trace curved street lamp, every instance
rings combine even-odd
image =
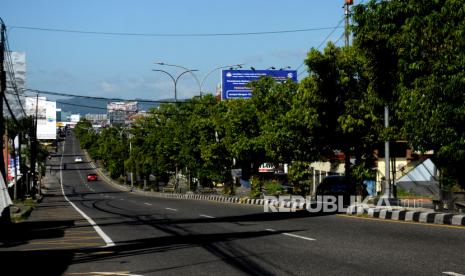
[[[241,68],[243,67],[241,66],[245,64],[236,64],[234,65],[220,66],[213,69],[206,74],[203,78],[200,84],[200,95],[201,97],[203,92],[202,89],[203,85],[206,79],[214,72],[220,69],[227,68],[238,69],[236,68]]]
[[[193,70],[180,65],[170,64],[169,64],[162,62],[155,62],[153,63],[159,65],[163,66],[167,66],[179,68],[183,69],[189,72],[193,76],[196,81],[198,86],[199,86],[200,93],[201,95],[201,84],[197,75],[192,72],[199,71],[197,70]]]
[[[162,72],[168,75],[172,80],[174,84],[174,92],[175,102],[177,102],[177,83],[181,76],[185,74],[190,72],[191,73],[199,70],[187,70],[178,75],[176,78],[171,74],[168,72],[164,70],[156,69],[152,69],[152,71]]]

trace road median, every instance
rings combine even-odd
[[[434,211],[430,209],[420,208],[401,208],[380,206],[358,205],[348,206],[346,214],[356,216],[362,216],[379,219],[424,223],[443,225],[465,226],[465,214],[443,213]]]

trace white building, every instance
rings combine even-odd
[[[24,94],[24,90],[26,87],[26,54],[23,52],[5,52],[5,64],[11,59],[12,66],[12,70],[5,65],[6,75],[6,82],[7,86],[6,91],[6,97],[9,104],[16,118],[24,117],[24,114],[21,108],[21,104],[24,108],[25,103]],[[10,115],[5,105],[4,108],[4,115],[9,117]]]

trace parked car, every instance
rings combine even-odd
[[[87,180],[88,182],[93,181],[97,181],[98,179],[98,177],[96,173],[90,173],[88,174],[87,175]]]
[[[334,176],[326,176],[323,180],[318,186],[316,190],[316,196],[335,196],[337,197],[342,196],[343,200],[343,205],[346,206],[350,205],[351,196],[355,196],[360,195],[363,199],[366,195],[366,189],[364,189],[362,184],[358,185],[345,176],[340,176],[336,175]]]
[[[82,158],[78,156],[79,157],[76,157],[74,161],[76,162],[74,163],[81,163],[82,162]]]

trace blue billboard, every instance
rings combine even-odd
[[[297,70],[222,70],[222,100],[229,99],[248,98],[252,98],[252,89],[248,87],[248,83],[252,81],[256,81],[265,76],[269,76],[279,82],[283,82],[286,80],[290,79],[297,83]]]

